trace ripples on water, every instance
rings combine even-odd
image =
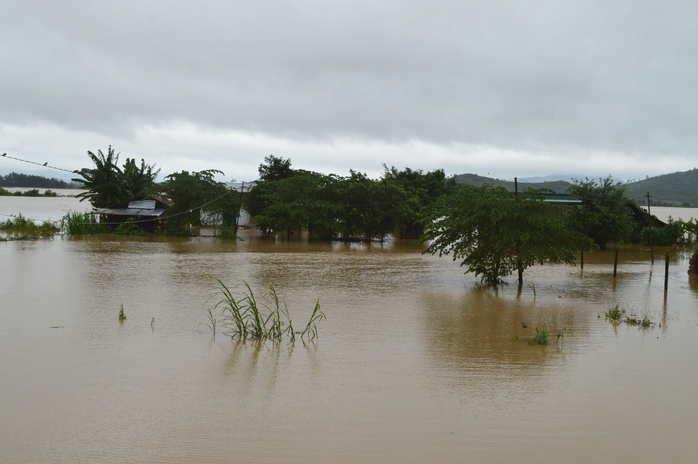
[[[556,265],[539,266],[526,271],[522,292],[514,283],[496,289],[482,288],[450,259],[421,255],[421,247],[397,241],[382,245],[313,244],[260,241],[249,235],[237,243],[208,239],[117,239],[106,237],[69,240],[0,243],[3,274],[0,286],[0,462],[504,462],[695,462],[698,452],[693,436],[698,422],[698,371],[694,359],[698,343],[698,283],[686,275],[688,252],[672,251],[669,293],[663,297],[663,263],[650,267],[647,249],[621,248],[618,279],[612,279],[612,252],[586,254],[585,268]],[[205,309],[217,301],[211,274],[233,285],[246,279],[256,290],[272,283],[289,306],[295,325],[303,324],[318,297],[328,318],[320,324],[318,344],[233,342],[219,333],[214,340],[206,326]],[[650,330],[608,324],[602,314],[616,305],[642,316],[647,315],[658,325]],[[553,333],[548,347],[530,346],[522,341],[544,325]],[[128,319],[121,325],[116,318],[123,303]],[[563,344],[555,343],[555,332],[566,328]]]

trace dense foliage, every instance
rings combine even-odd
[[[223,183],[215,181],[214,175],[222,172],[212,169],[198,172],[183,171],[171,174],[165,177],[165,181],[158,186],[158,190],[165,200],[171,204],[163,216],[168,230],[175,233],[184,231],[189,225],[200,226],[202,221],[202,213],[208,215],[211,223],[217,223],[229,226],[234,226],[234,221],[239,211],[239,197]]]
[[[99,149],[96,155],[90,151],[86,152],[94,164],[94,168],[84,168],[77,172],[80,177],[71,179],[80,184],[87,191],[78,195],[81,201],[88,199],[94,208],[103,208],[143,196],[154,187],[159,170],[155,171],[142,160],[139,167],[135,161],[127,158],[122,170],[118,165],[119,154],[116,154],[110,145],[106,155]]]
[[[592,239],[598,248],[605,249],[608,242],[623,242],[629,239],[634,226],[630,204],[631,200],[624,197],[624,191],[622,187],[613,184],[613,180],[609,177],[598,182],[587,179],[585,181],[577,180],[568,188],[569,192],[582,202],[580,207],[573,208],[570,214],[570,222],[572,227]]]
[[[467,267],[466,273],[471,272],[480,277],[484,284],[496,284],[504,277],[516,271],[521,285],[524,270],[532,265],[550,260],[574,263],[576,251],[586,244],[586,238],[582,234],[569,230],[566,223],[567,215],[560,208],[544,202],[539,191],[529,191],[525,194],[514,196],[504,188],[487,185],[479,188],[463,184],[453,194],[440,196],[429,210],[429,215],[425,218],[426,230],[422,239],[429,242],[427,252],[441,256],[451,254],[454,260],[462,260],[461,265]]]
[[[542,191],[533,191],[516,196],[501,186],[459,186],[440,169],[425,173],[420,170],[385,168],[381,179],[371,179],[366,174],[352,170],[347,177],[292,168],[291,160],[269,155],[259,167],[260,179],[247,191],[235,191],[213,178],[222,172],[213,169],[196,172],[182,171],[168,175],[161,184],[154,183],[158,173],[142,159],[139,165],[129,157],[121,168],[118,164],[118,156],[110,146],[106,154],[87,152],[95,167],[82,169],[75,181],[81,182],[87,190],[80,199],[89,199],[95,208],[110,206],[130,200],[154,197],[170,205],[163,216],[168,233],[188,233],[191,227],[204,223],[224,225],[228,236],[235,236],[237,218],[242,207],[250,214],[258,228],[267,236],[276,231],[289,235],[305,230],[312,240],[384,240],[388,235],[430,241],[429,252],[443,254],[451,253],[486,282],[492,283],[517,270],[521,283],[523,271],[535,263],[547,260],[573,262],[573,253],[582,248],[605,247],[607,242],[627,240],[631,231],[639,241],[641,228],[648,223],[631,217],[630,200],[623,198],[623,190],[608,178],[600,181],[577,181],[568,190],[583,203],[576,207],[555,207],[543,202]]]
[[[698,241],[698,219],[693,219],[686,221],[679,220],[675,221],[670,218],[668,224],[662,228],[656,227],[651,228],[647,227],[642,230],[641,237],[641,241],[643,245],[650,245],[650,229],[651,231],[651,244],[658,246],[669,246],[683,244],[691,244]]]
[[[424,209],[441,195],[455,188],[454,181],[446,179],[444,172],[440,170],[424,174],[420,171],[390,169],[386,168],[382,179],[374,180],[360,172],[350,171],[350,175],[345,177],[293,169],[289,161],[269,155],[259,169],[260,179],[246,197],[245,207],[254,219],[258,228],[268,235],[274,231],[284,232],[288,235],[297,230],[307,230],[311,238],[317,240],[382,240],[389,234],[409,238],[418,238],[423,230]]]

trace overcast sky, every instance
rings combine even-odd
[[[142,158],[167,172],[216,168],[225,172],[225,179],[252,180],[258,177],[257,168],[267,154],[290,158],[294,167],[344,175],[352,168],[378,177],[386,165],[427,171],[442,168],[449,174],[475,173],[504,179],[566,173],[630,179],[698,168],[698,7],[694,1],[445,1],[194,1],[1,1],[0,8],[0,153],[72,170],[91,165],[86,153],[112,146],[125,157]],[[27,172],[35,167],[0,157],[0,170]]]

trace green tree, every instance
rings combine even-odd
[[[401,215],[397,219],[396,227],[393,233],[402,238],[419,238],[424,232],[423,218],[426,214],[426,208],[440,197],[453,191],[456,187],[455,178],[447,179],[444,170],[437,170],[425,173],[420,170],[413,170],[409,168],[399,171],[394,167],[388,168],[384,163],[384,171],[383,179],[390,180],[401,186],[405,193],[405,199],[400,210]]]
[[[155,184],[155,180],[161,170],[154,171],[154,166],[147,165],[143,159],[141,159],[141,164],[137,165],[134,159],[127,158],[122,170],[124,178],[126,189],[132,198],[143,196],[153,191]]]
[[[224,215],[230,217],[236,217],[239,210],[239,196],[235,191],[228,189],[224,183],[215,181],[214,176],[223,172],[213,169],[196,172],[181,171],[168,175],[160,186],[160,190],[163,195],[172,205],[167,210],[163,217],[169,230],[175,233],[185,232],[189,226],[200,226],[202,213],[210,215],[212,221],[221,222]]]
[[[599,249],[604,250],[608,242],[620,242],[628,240],[634,225],[629,204],[630,200],[624,197],[624,188],[614,185],[610,176],[604,179],[600,179],[598,184],[593,180],[575,180],[573,185],[568,188],[569,193],[581,201],[581,205],[574,207],[570,213],[570,223],[573,228],[591,238]]]
[[[291,159],[285,159],[272,155],[268,155],[265,159],[265,163],[261,164],[258,169],[260,178],[265,181],[276,181],[290,177],[294,174],[294,170],[291,167]]]
[[[265,209],[270,205],[271,198],[275,195],[275,182],[288,178],[294,175],[295,171],[291,167],[291,160],[270,155],[265,158],[265,162],[261,164],[258,169],[260,178],[245,196],[244,200],[244,207],[254,220],[258,228],[267,238],[273,230],[279,230],[283,227],[277,219]]]
[[[94,164],[94,168],[84,168],[76,173],[81,177],[71,179],[75,182],[81,183],[87,191],[76,196],[80,201],[89,200],[94,208],[102,208],[127,200],[130,195],[126,185],[122,170],[118,166],[119,153],[115,154],[113,149],[110,144],[106,155],[99,149],[96,155],[90,151],[86,152]]]
[[[136,164],[135,159],[127,158],[122,170],[118,165],[119,153],[115,153],[113,148],[109,146],[106,156],[100,149],[96,154],[90,151],[86,152],[94,164],[94,168],[84,168],[76,173],[82,177],[71,179],[81,184],[87,191],[78,195],[79,201],[89,200],[94,208],[103,208],[145,195],[153,190],[159,170],[155,171],[153,166],[147,165],[142,158],[140,166]]]
[[[518,271],[519,285],[523,284],[523,273],[525,269],[537,263],[548,261],[560,261],[573,264],[575,260],[575,253],[584,239],[582,235],[567,230],[562,214],[551,205],[543,202],[541,192],[531,191],[515,197],[504,188],[487,185],[479,188],[462,184],[454,193],[440,197],[429,209],[429,215],[424,221],[426,229],[422,239],[430,244],[425,252],[441,256],[451,254],[454,261],[462,259],[461,266],[467,266],[466,274],[471,272],[480,277],[484,284],[496,284],[514,271]]]

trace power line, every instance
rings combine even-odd
[[[77,174],[80,172],[76,170],[69,170],[62,168],[54,166],[49,165],[48,162],[44,163],[40,163],[11,156],[7,155],[7,153],[3,153],[1,157],[2,158],[12,159],[18,161],[39,166],[70,173]]]

